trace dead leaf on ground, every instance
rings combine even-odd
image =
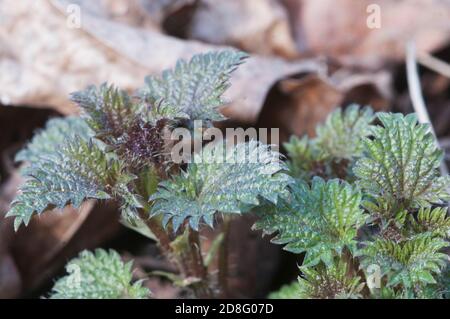
[[[18,270],[13,258],[10,253],[2,252],[0,249],[0,299],[10,298],[14,298],[20,295],[22,287],[21,277]]]
[[[145,68],[152,74],[159,74],[165,69],[172,68],[179,58],[189,59],[192,55],[227,48],[222,46],[214,46],[195,41],[185,41],[154,32],[140,30],[132,28],[93,16],[84,14],[83,29],[99,41],[120,54]],[[277,58],[267,58],[254,55],[234,73],[231,87],[224,96],[231,102],[223,109],[223,113],[233,119],[247,123],[253,123],[257,117],[270,87],[279,80],[290,75],[302,72],[319,72],[324,66],[316,60],[307,60],[296,62],[290,62]],[[67,1],[52,1],[62,10]]]
[[[87,1],[80,1],[82,16],[82,29],[71,29],[66,26],[66,9],[69,1],[52,1],[53,6],[46,1],[34,2],[30,4],[6,0],[1,3],[3,26],[0,30],[0,40],[3,45],[0,55],[1,78],[0,83],[2,87],[1,100],[4,104],[16,105],[23,104],[34,106],[51,106],[63,114],[75,113],[77,109],[67,98],[69,93],[91,84],[98,84],[107,81],[131,92],[143,85],[143,77],[148,74],[159,74],[162,70],[173,67],[178,58],[190,58],[193,54],[225,48],[192,41],[184,41],[145,29],[133,28],[127,25],[109,21],[93,14],[92,10],[83,10]],[[320,64],[313,60],[290,63],[280,59],[253,56],[234,74],[233,85],[225,96],[232,102],[224,108],[224,114],[240,121],[250,123],[255,121],[270,87],[280,79],[295,73],[320,69]]]
[[[450,38],[450,3],[446,0],[429,1],[425,0],[403,0],[399,1],[383,0],[342,0],[337,2],[333,0],[282,0],[290,14],[291,22],[298,46],[305,53],[323,54],[350,59],[356,58],[375,63],[388,59],[400,59],[404,58],[405,42],[410,39],[415,39],[419,51],[431,51],[446,43]],[[368,28],[367,20],[374,11],[374,5],[380,9],[380,28]]]
[[[38,107],[52,107],[60,113],[67,114],[77,112],[77,108],[68,101],[68,94],[82,88],[91,83],[98,84],[108,80],[125,89],[132,90],[138,86],[147,72],[137,65],[90,37],[80,29],[72,29],[67,26],[65,17],[46,1],[20,1],[6,0],[0,2],[0,85],[2,89],[0,96],[0,102],[6,105],[26,105]]]
[[[126,24],[135,27],[159,31],[161,30],[158,18],[163,16],[165,12],[163,9],[162,4],[157,9],[154,4],[154,10],[147,10],[147,7],[152,5],[152,3],[160,3],[162,1],[130,0],[100,0],[96,1],[89,1],[89,3],[84,5],[83,10],[89,10],[91,15],[93,14],[109,20]],[[86,2],[82,0],[71,0],[70,5],[81,5]],[[66,6],[66,13],[74,13],[73,7]],[[155,13],[151,15],[152,11]]]
[[[120,227],[118,218],[112,218],[116,209],[109,206],[95,206],[93,201],[87,201],[79,211],[69,206],[60,211],[55,210],[33,218],[28,227],[22,226],[16,234],[13,229],[13,218],[3,218],[17,192],[18,186],[24,182],[18,171],[14,171],[8,180],[2,184],[0,191],[0,215],[2,219],[0,226],[0,296],[17,297],[22,293],[32,291],[53,277],[58,270],[72,257],[82,249],[95,247],[116,234]]]
[[[229,0],[225,1],[221,0],[202,0],[195,11],[188,34],[190,38],[197,39],[208,43],[217,44],[225,44],[234,46],[253,53],[277,55],[287,58],[293,58],[297,56],[297,49],[294,41],[292,37],[288,19],[285,10],[277,0]]]
[[[309,73],[297,79],[285,79],[272,89],[257,122],[257,127],[280,127],[279,137],[281,142],[285,142],[292,135],[301,136],[305,134],[314,136],[317,124],[323,122],[326,118],[335,108],[352,103],[358,103],[362,105],[370,105],[376,110],[386,110],[391,98],[391,80],[389,74],[384,71],[366,73],[362,72],[354,73],[348,68],[344,67],[330,75]]]

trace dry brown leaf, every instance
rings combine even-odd
[[[448,42],[450,38],[450,3],[446,0],[401,0],[397,1],[387,0],[343,0],[339,1],[331,0],[282,0],[288,9],[299,48],[306,52],[353,58],[357,57],[369,61],[379,61],[387,58],[400,59],[404,58],[405,44],[409,39],[415,39],[419,51],[431,51]],[[372,29],[367,26],[367,20],[374,11],[369,5],[378,5],[380,9],[381,27]]]
[[[247,214],[231,221],[229,237],[229,293],[228,298],[264,298],[270,291],[273,280],[282,263],[280,249],[271,244],[269,238],[263,238],[262,234],[252,229],[252,225],[256,222],[256,217]],[[295,265],[295,261],[291,264]]]
[[[258,120],[258,127],[276,127],[280,128],[280,142],[286,141],[292,134],[298,135],[309,134],[313,134],[317,123],[322,122],[331,111],[338,106],[343,97],[343,93],[322,77],[315,74],[309,74],[299,79],[291,79],[280,82],[279,86],[271,91]]]
[[[1,252],[0,250],[0,299],[11,298],[15,298],[20,294],[22,285],[21,281],[21,277],[18,270],[16,265],[12,257],[9,253]]]
[[[151,17],[154,21],[162,25],[167,18],[176,13],[190,6],[195,6],[198,0],[139,0],[141,5]]]
[[[85,10],[89,10],[93,14],[103,18],[122,23],[135,27],[143,28],[152,30],[161,31],[159,19],[164,17],[165,11],[161,3],[157,8],[154,4],[162,1],[134,0],[105,0],[91,1],[87,2],[82,0],[71,0],[69,4],[76,5],[83,5]],[[155,8],[148,9],[149,6]]]
[[[27,105],[41,107],[51,106],[63,114],[73,113],[77,110],[73,104],[68,101],[67,97],[69,93],[84,87],[90,83],[99,84],[105,81],[113,82],[122,88],[132,90],[138,86],[147,72],[137,65],[129,61],[85,34],[81,29],[72,29],[67,26],[65,17],[51,6],[47,1],[20,1],[6,0],[0,2],[0,19],[1,23],[0,32],[0,85],[2,89],[0,95],[0,102],[6,105]]]
[[[33,218],[28,227],[22,226],[16,234],[13,229],[13,218],[3,218],[23,179],[18,172],[14,171],[8,180],[2,184],[0,192],[0,215],[2,219],[0,226],[0,296],[16,297],[23,293],[37,288],[43,283],[52,278],[57,270],[65,264],[67,260],[83,249],[96,247],[116,234],[119,229],[118,216],[114,215],[118,208],[104,205],[94,207],[94,201],[87,201],[79,211],[69,206],[60,211],[55,210]]]
[[[145,68],[152,74],[159,74],[165,69],[172,68],[179,58],[189,59],[192,55],[227,48],[222,46],[214,46],[195,41],[185,41],[154,32],[135,29],[90,15],[84,15],[83,29],[99,41],[117,52],[122,56],[126,57]],[[233,84],[226,94],[226,98],[232,102],[223,109],[223,113],[232,119],[246,123],[253,123],[256,119],[263,104],[268,90],[279,80],[290,75],[301,72],[321,72],[323,68],[322,64],[314,60],[306,60],[298,62],[287,62],[281,59],[273,58],[267,58],[254,55],[234,73],[232,81]],[[66,1],[55,1],[62,10]]]
[[[314,136],[317,124],[324,121],[328,115],[337,107],[353,103],[358,103],[364,105],[370,105],[376,110],[386,110],[391,97],[391,85],[389,73],[383,71],[367,73],[355,73],[346,68],[342,68],[330,75],[309,73],[298,79],[287,79],[280,82],[270,93],[258,120],[258,127],[280,127],[280,142],[284,142],[293,134],[299,136],[306,134]]]
[[[68,5],[76,5],[83,8],[83,12],[112,21],[122,23],[134,27],[163,32],[163,25],[166,19],[178,11],[186,7],[194,4],[196,0],[100,0],[96,1],[76,0],[64,1],[66,12],[74,12],[72,7]]]
[[[119,218],[116,207],[101,205],[93,205],[93,202],[87,202],[80,212],[69,206],[61,211],[47,212],[38,218],[33,218],[29,226],[20,228],[12,241],[11,252],[23,279],[23,291],[28,292],[37,288],[41,285],[54,277],[56,272],[64,266],[67,261],[72,258],[81,250],[95,248],[117,235],[120,229]]]
[[[50,105],[65,114],[76,112],[76,107],[66,99],[69,93],[91,84],[98,84],[104,81],[111,82],[128,91],[133,91],[142,85],[145,74],[159,74],[162,70],[173,67],[178,58],[189,58],[194,54],[207,51],[223,49],[224,47],[208,45],[193,41],[184,41],[147,30],[135,28],[107,20],[93,14],[93,10],[84,10],[85,1],[81,1],[82,29],[71,29],[67,27],[65,15],[69,1],[50,1],[54,6],[45,1],[34,2],[27,4],[10,0],[1,1],[0,15],[4,22],[0,32],[0,40],[3,45],[0,54],[1,77],[0,82],[2,88],[1,99],[2,104],[24,104],[36,106]],[[320,64],[312,60],[290,63],[283,60],[253,56],[235,74],[232,87],[227,93],[227,98],[232,102],[224,108],[224,114],[242,122],[251,123],[256,119],[270,87],[280,79],[295,73],[313,71],[320,68]]]
[[[189,37],[213,44],[223,44],[235,46],[247,51],[260,54],[273,54],[288,58],[293,58],[297,56],[297,50],[291,34],[288,18],[284,8],[275,0],[202,0],[195,11],[189,32]]]

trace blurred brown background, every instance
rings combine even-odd
[[[21,180],[12,156],[51,117],[77,113],[79,109],[67,99],[70,92],[107,81],[132,92],[142,85],[144,76],[172,67],[178,58],[188,58],[197,53],[232,46],[249,52],[252,56],[235,74],[226,98],[231,102],[222,110],[230,119],[223,125],[236,126],[279,127],[283,140],[292,134],[312,133],[315,126],[334,108],[352,103],[369,104],[376,109],[408,113],[414,111],[408,90],[405,67],[405,46],[408,41],[416,46],[421,88],[428,111],[442,147],[450,147],[450,0],[129,0],[74,1],[58,0],[0,0],[0,217],[5,214]],[[0,218],[0,297],[38,297],[45,294],[55,278],[62,274],[65,262],[84,248],[114,247],[126,258],[135,258],[137,269],[136,277],[145,277],[150,270],[172,271],[160,256],[154,244],[119,225],[117,207],[89,202],[78,212],[68,207],[63,213],[50,213],[34,219],[29,227],[13,232],[12,220]],[[270,291],[295,278],[296,270],[291,255],[282,252],[257,233],[251,231],[252,217],[247,216],[232,222],[232,263],[231,282],[235,297],[263,297]],[[180,297],[180,291],[159,278],[151,277],[146,283],[158,298]],[[203,234],[208,239],[210,230]]]

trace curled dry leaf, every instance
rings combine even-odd
[[[293,29],[298,46],[303,52],[324,53],[335,57],[362,58],[367,61],[374,61],[387,59],[400,59],[404,57],[405,45],[407,40],[414,39],[417,44],[418,51],[432,51],[447,42],[450,38],[450,3],[446,0],[438,0],[434,1],[420,0],[397,1],[385,0],[342,0],[338,2],[331,0],[282,0],[289,12]],[[376,23],[380,21],[379,28]]]
[[[161,25],[163,24],[165,19],[166,19],[171,15],[189,6],[194,6],[199,0],[139,0],[141,5],[151,17],[153,20]]]
[[[20,293],[21,289],[21,278],[19,272],[15,263],[11,255],[8,253],[0,251],[0,299],[11,298],[17,297]]]
[[[153,30],[160,30],[160,24],[159,17],[164,15],[163,7],[158,7],[159,10],[147,10],[147,7],[152,5],[153,1],[141,0],[108,0],[90,1],[86,3],[82,0],[71,0],[69,4],[76,5],[83,5],[85,10],[89,10],[91,14],[99,16],[103,18],[136,27]],[[66,7],[68,12],[70,12],[70,7]],[[158,3],[161,1],[156,1],[153,3]],[[156,14],[151,15],[152,11]]]
[[[358,103],[364,105],[371,105],[377,110],[385,110],[391,98],[391,78],[387,72],[381,71],[369,73],[351,71],[349,67],[344,67],[330,75],[310,73],[299,78],[282,80],[270,93],[258,120],[258,127],[280,127],[280,142],[286,141],[293,134],[300,136],[304,134],[314,136],[317,124],[324,121],[328,115],[337,107],[353,103]]]
[[[66,12],[74,13],[73,8],[73,4],[83,8],[83,12],[108,20],[125,24],[129,26],[163,32],[163,25],[166,19],[178,11],[190,5],[194,4],[197,0],[101,0],[95,1],[77,0],[65,1]]]
[[[145,29],[135,28],[108,20],[84,6],[91,1],[77,1],[81,9],[82,16],[80,29],[68,28],[65,13],[70,1],[39,1],[28,3],[6,0],[1,2],[0,13],[3,25],[0,31],[0,40],[3,44],[0,55],[1,76],[0,81],[2,88],[1,100],[3,104],[24,104],[34,106],[51,106],[65,114],[78,111],[67,97],[69,93],[93,83],[98,84],[104,81],[112,82],[118,86],[132,92],[143,84],[143,79],[146,74],[159,74],[162,70],[173,67],[178,58],[189,58],[195,53],[223,49],[223,47],[203,44],[195,41],[184,41]],[[280,79],[299,72],[315,72],[321,65],[313,60],[291,63],[279,59],[254,56],[234,75],[233,84],[225,97],[232,102],[224,108],[224,114],[237,120],[250,123],[256,119],[270,87]]]
[[[188,59],[193,55],[204,52],[224,49],[226,47],[209,45],[195,41],[185,41],[154,32],[135,29],[94,16],[85,13],[82,28],[88,33],[123,57],[133,61],[152,74],[159,74],[165,69],[172,68],[179,58]],[[222,110],[225,115],[239,121],[250,123],[255,121],[264,102],[268,90],[279,80],[290,75],[301,72],[317,72],[323,68],[322,64],[315,60],[306,60],[298,62],[287,62],[281,59],[256,56],[251,56],[233,75],[232,85],[225,95],[226,99],[232,101]],[[62,11],[68,1],[52,1]]]
[[[112,82],[125,89],[133,89],[141,82],[146,72],[137,65],[120,56],[114,51],[104,46],[85,34],[81,29],[71,28],[65,17],[46,1],[20,1],[6,0],[0,2],[0,19],[1,23],[0,32],[0,84],[2,88],[0,95],[0,102],[9,105],[50,106],[62,113],[67,114],[78,111],[73,104],[68,102],[68,94],[91,83],[100,83],[106,80]]]
[[[291,134],[301,135],[305,133],[313,134],[316,123],[322,122],[325,118],[339,103],[343,96],[341,92],[328,81],[321,76],[314,74],[308,74],[299,79],[291,79],[280,82],[279,86],[272,91],[260,115],[258,125],[262,127],[280,127],[280,141],[286,141]]]
[[[285,10],[277,0],[229,0],[225,1],[221,0],[202,0],[195,11],[189,32],[190,38],[201,40],[208,43],[232,45],[253,53],[264,54],[275,54],[287,58],[293,58],[297,56],[297,50],[291,34],[289,23]]]
[[[118,221],[110,216],[117,209],[103,205],[94,207],[94,201],[88,201],[79,211],[69,206],[60,211],[55,211],[39,218],[34,218],[28,227],[23,227],[16,233],[14,232],[13,219],[9,218],[3,219],[0,225],[0,297],[16,297],[23,293],[37,288],[43,283],[53,277],[62,265],[82,249],[95,247],[116,234],[119,229]],[[0,215],[2,219],[9,208],[9,204],[15,196],[19,184],[23,183],[23,179],[17,170],[11,173],[10,178],[3,183],[0,192]],[[94,210],[95,214],[89,214]],[[101,229],[97,225],[102,225]]]
[[[230,228],[229,254],[228,259],[230,267],[229,272],[229,297],[234,298],[244,298],[250,296],[257,298],[263,298],[270,292],[273,278],[275,277],[277,272],[285,260],[282,259],[282,254],[279,249],[274,249],[270,243],[268,237],[263,239],[252,231],[250,227],[254,224],[256,217],[245,215],[240,218],[231,221],[232,224]]]

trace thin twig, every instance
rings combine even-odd
[[[446,77],[450,78],[450,64],[447,63],[427,53],[423,52],[418,54],[418,62],[432,70]]]
[[[416,60],[416,50],[415,45],[413,41],[409,41],[406,46],[406,58],[407,78],[410,96],[412,101],[413,108],[414,108],[417,115],[420,123],[426,123],[430,124],[430,129],[432,133],[435,137],[435,143],[439,146],[434,129],[429,116],[427,110],[422,93],[418,72]],[[441,175],[446,176],[448,175],[448,169],[444,161],[440,165]]]

